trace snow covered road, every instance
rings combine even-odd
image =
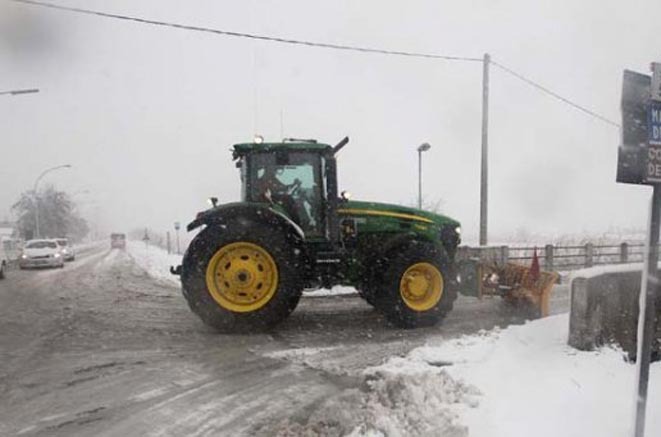
[[[470,385],[441,376],[383,378],[383,374],[371,370],[396,357],[405,357],[418,346],[444,343],[449,339],[524,322],[500,301],[461,298],[442,326],[416,330],[400,330],[387,327],[382,317],[356,296],[305,297],[293,315],[272,334],[220,335],[206,328],[188,309],[177,287],[153,272],[162,262],[146,268],[141,254],[109,249],[104,245],[88,251],[63,270],[13,271],[0,286],[0,394],[4,402],[0,414],[0,435],[98,435],[102,436],[225,435],[344,435],[389,430],[388,435],[437,435],[442,428],[446,435],[468,435],[466,425],[454,411],[442,409],[452,392],[451,401],[461,408],[475,402],[475,391]],[[555,313],[567,310],[566,288],[560,287],[553,303]],[[383,425],[370,430],[362,426],[370,419]],[[409,415],[402,403],[408,402],[420,415]],[[415,402],[430,401],[425,410]]]

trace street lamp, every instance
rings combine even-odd
[[[16,95],[25,94],[38,93],[40,89],[17,89],[19,90],[0,91],[0,95]]]
[[[429,143],[422,143],[417,149],[419,161],[418,164],[418,208],[422,210],[422,152],[428,151],[431,147]]]
[[[60,169],[67,168],[71,168],[72,166],[68,164],[64,165],[60,165],[45,170],[39,175],[34,184],[33,191],[35,198],[35,228],[36,238],[40,238],[39,208],[39,199],[37,190],[40,180],[48,173]]]

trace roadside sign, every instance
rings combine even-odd
[[[647,147],[646,160],[646,167],[645,182],[647,183],[654,184],[661,183],[661,145],[651,145]]]
[[[661,102],[650,101],[648,108],[647,126],[648,138],[648,144],[646,154],[646,167],[645,182],[650,183],[661,183]]]
[[[618,153],[616,181],[620,183],[635,184],[649,184],[646,176],[651,173],[647,166],[648,158],[647,153],[648,139],[648,108],[650,97],[651,77],[647,75],[628,70],[624,70],[622,86],[621,111],[622,115],[622,138]]]
[[[653,145],[661,145],[661,102],[651,101],[648,110],[648,144]]]
[[[652,63],[652,68],[651,91],[651,99],[657,101],[661,101],[661,63]]]
[[[644,145],[648,142],[647,131],[647,108],[650,98],[650,91],[651,77],[646,75],[628,70],[624,70],[621,103],[622,119],[622,145],[627,146],[639,146]]]
[[[174,229],[178,231],[179,230],[181,225],[180,226],[180,222],[174,222]]]

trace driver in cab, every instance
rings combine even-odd
[[[279,180],[276,175],[276,168],[273,166],[266,166],[263,168],[264,172],[257,180],[257,191],[262,199],[271,201],[272,196],[286,195],[289,188]]]
[[[275,166],[268,165],[263,167],[264,173],[256,180],[256,185],[260,200],[265,200],[271,203],[278,203],[286,210],[294,222],[300,225],[301,223],[296,202],[291,193],[292,186],[296,187],[301,184],[298,179],[291,185],[287,185],[281,182],[277,177],[277,170]]]

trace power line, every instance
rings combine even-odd
[[[286,44],[306,46],[338,50],[380,54],[421,58],[440,59],[450,61],[458,61],[481,62],[481,58],[445,55],[429,53],[400,51],[339,44],[318,42],[247,33],[223,30],[214,28],[190,25],[149,19],[125,15],[116,14],[93,10],[60,5],[34,0],[9,0],[15,2],[83,14],[136,22],[138,23],[179,29],[242,38]]]
[[[495,61],[491,61],[497,67],[516,78],[547,94],[587,114],[611,125],[617,127],[621,125],[599,114],[564,97],[542,85],[503,65]]]
[[[241,32],[229,31],[220,29],[169,22],[80,8],[66,6],[35,0],[8,0],[13,2],[77,13],[134,22],[142,24],[200,32],[233,37],[286,44],[338,50],[418,58],[437,59],[449,61],[483,62],[483,58],[445,55],[429,53],[400,51],[330,43],[317,42]],[[616,127],[620,127],[619,124],[593,111],[562,96],[546,87],[493,60],[490,63],[516,78],[553,97],[591,116]]]

